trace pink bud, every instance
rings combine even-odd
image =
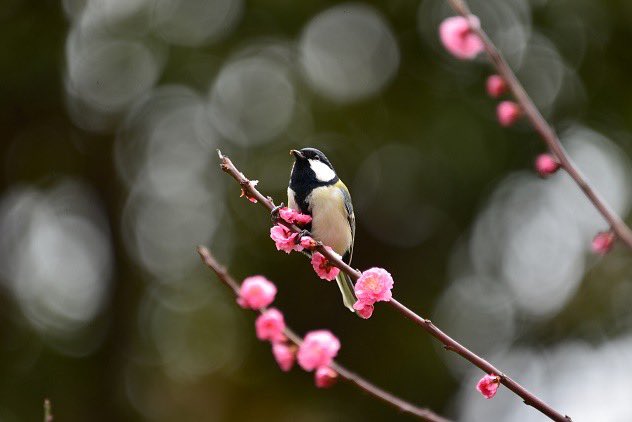
[[[445,48],[456,57],[460,59],[473,59],[485,49],[482,41],[478,35],[472,30],[472,26],[476,28],[480,26],[480,20],[475,16],[470,14],[469,20],[464,17],[460,16],[449,17],[442,22],[439,28],[439,36]]]
[[[302,236],[300,241],[300,245],[304,248],[309,250],[313,250],[317,245],[317,242],[312,238],[308,236]]]
[[[556,172],[560,168],[560,164],[552,155],[548,154],[541,154],[536,158],[535,165],[536,170],[541,177],[546,177]]]
[[[275,285],[264,277],[259,275],[246,278],[240,287],[239,296],[237,300],[238,304],[242,307],[257,310],[266,307],[272,303],[275,297],[277,290]]]
[[[282,371],[286,372],[290,370],[294,364],[297,350],[297,347],[293,345],[288,345],[284,343],[273,343],[272,350],[274,357]]]
[[[339,273],[340,269],[330,264],[330,263],[325,256],[318,252],[314,252],[312,256],[311,263],[314,270],[320,278],[325,280],[330,281],[334,280]],[[329,246],[324,247],[329,251],[335,253]]]
[[[516,103],[511,101],[503,101],[497,105],[497,117],[500,124],[504,127],[508,127],[514,124],[518,119],[522,113],[520,106]]]
[[[325,366],[317,368],[315,375],[315,385],[319,388],[329,388],[333,386],[337,381],[338,375],[332,368]]]
[[[504,94],[507,90],[507,85],[504,79],[500,75],[493,75],[489,76],[486,82],[486,88],[488,95],[494,98],[497,98]]]
[[[390,301],[392,297],[392,290],[394,282],[391,275],[385,270],[381,268],[372,268],[363,272],[354,287],[355,293],[358,300],[353,306],[361,317],[367,319],[372,315],[374,303],[380,301]]]
[[[308,333],[299,348],[297,356],[299,365],[306,371],[310,371],[322,366],[329,366],[334,358],[337,354],[340,348],[340,341],[329,330],[316,330]]]
[[[270,229],[270,237],[275,243],[277,250],[283,251],[289,254],[292,251],[300,251],[304,248],[299,244],[297,244],[298,233],[293,232],[288,228],[281,224],[277,224]]]
[[[600,232],[593,238],[592,245],[592,249],[594,253],[601,255],[605,255],[613,248],[616,237],[615,233],[611,231],[605,232]]]
[[[275,342],[283,341],[285,338],[283,332],[285,328],[285,323],[283,314],[278,310],[274,308],[270,308],[261,314],[255,321],[256,335],[261,340],[269,340]]]
[[[493,374],[489,374],[481,378],[477,384],[476,388],[486,399],[490,399],[494,397],[500,384],[500,377]]]
[[[374,306],[373,304],[369,304],[358,301],[353,306],[354,309],[356,309],[357,313],[360,317],[364,319],[368,319],[371,317],[374,310]]]

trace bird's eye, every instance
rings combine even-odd
[[[314,159],[320,161],[320,157],[318,156],[314,156]]]

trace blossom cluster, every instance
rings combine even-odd
[[[245,279],[239,288],[237,303],[243,308],[261,311],[255,322],[256,335],[258,339],[272,343],[272,353],[282,371],[289,371],[296,361],[306,371],[315,371],[315,383],[318,388],[325,388],[332,386],[336,382],[338,374],[330,367],[340,348],[340,342],[329,330],[317,330],[308,333],[299,347],[289,342],[285,334],[286,324],[282,312],[275,308],[267,308],[275,299],[277,288],[273,283],[264,277],[257,275]]]
[[[284,224],[276,224],[270,230],[270,237],[274,242],[277,250],[289,253],[293,251],[313,250],[319,243],[309,236],[302,236],[298,233],[293,231]],[[318,276],[322,279],[330,281],[335,279],[340,270],[329,262],[324,255],[315,251],[312,255],[311,263]],[[312,217],[289,208],[284,207],[279,210],[279,217],[288,224],[304,225],[311,222]],[[335,252],[329,247],[325,247],[330,253],[335,254]]]
[[[299,237],[299,233],[294,232],[283,224],[275,224],[270,230],[270,236],[275,243],[277,250],[289,253],[293,251],[301,251],[304,249],[311,249],[316,246],[316,242],[308,236]],[[303,225],[308,224],[312,221],[312,217],[287,207],[279,208],[278,215],[287,224]]]
[[[371,268],[361,274],[354,288],[357,301],[353,306],[359,316],[366,319],[372,317],[375,301],[389,301],[392,297],[393,280],[390,274],[386,270],[379,268]],[[312,250],[319,244],[309,236],[303,236],[299,239],[299,234],[291,230],[283,224],[277,224],[270,229],[270,236],[278,250],[288,253],[292,251]],[[333,280],[340,274],[340,269],[334,265],[320,252],[313,251],[311,261],[312,266],[319,278],[329,281]],[[290,224],[305,224],[311,221],[311,217],[287,208],[281,208],[278,215],[286,222]],[[340,259],[339,255],[329,246],[324,246],[327,251]]]

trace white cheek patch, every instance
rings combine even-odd
[[[336,176],[335,172],[326,164],[318,160],[310,159],[309,162],[311,168],[315,174],[318,181],[322,182],[326,182],[331,180],[335,178]]]

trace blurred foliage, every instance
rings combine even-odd
[[[630,368],[607,356],[630,356],[632,281],[628,253],[620,249],[600,262],[588,254],[589,237],[604,224],[563,175],[545,183],[528,174],[533,158],[544,147],[524,122],[506,131],[495,123],[495,103],[483,93],[489,69],[483,60],[459,63],[439,46],[435,28],[450,12],[442,0],[346,3],[316,0],[189,1],[152,0],[5,0],[0,11],[0,166],[0,282],[0,421],[40,419],[43,399],[50,397],[57,420],[261,421],[409,420],[344,383],[328,391],[315,390],[311,375],[296,369],[287,375],[276,368],[269,347],[254,338],[253,316],[236,308],[231,297],[196,260],[195,245],[207,243],[238,278],[260,272],[279,284],[277,305],[297,332],[327,327],[341,338],[340,362],[394,393],[459,420],[529,420],[535,416],[508,392],[487,403],[475,395],[472,380],[481,374],[457,362],[421,331],[382,305],[368,322],[354,318],[341,306],[336,289],[316,279],[302,256],[276,253],[269,239],[267,213],[238,197],[239,188],[219,171],[213,148],[221,148],[266,193],[283,202],[290,166],[289,148],[309,145],[324,150],[353,194],[358,222],[354,267],[383,266],[394,274],[396,297],[485,355],[498,358],[508,372],[558,403],[577,420],[624,420],[632,410],[619,403],[604,413],[604,395],[587,399],[579,388],[588,372],[608,381],[603,390],[632,391],[614,372],[629,373]],[[632,4],[624,1],[479,0],[471,3],[548,118],[557,126],[575,157],[620,213],[628,211],[632,122],[631,66]]]

